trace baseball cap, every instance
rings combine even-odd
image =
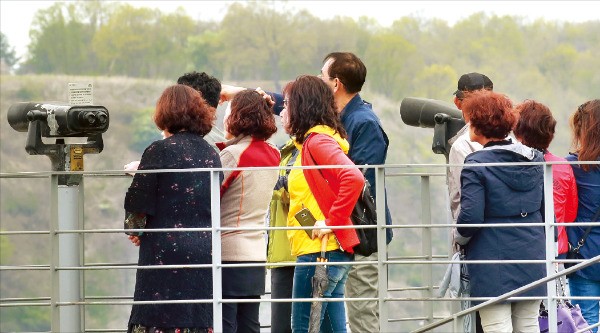
[[[454,96],[461,92],[468,91],[472,91],[476,90],[483,89],[493,90],[493,83],[486,75],[474,72],[466,74],[461,76],[458,82],[457,89],[454,93]]]

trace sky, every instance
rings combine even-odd
[[[406,16],[443,19],[452,25],[474,13],[482,11],[489,14],[519,16],[530,22],[539,19],[569,22],[581,22],[591,20],[599,20],[600,1],[411,1],[296,1],[267,1],[273,8],[306,9],[319,18],[326,19],[336,16],[348,16],[356,19],[361,16],[373,17],[383,26],[390,26],[394,20]],[[18,56],[23,56],[29,43],[29,29],[36,11],[50,7],[56,1],[0,0],[0,29],[7,37],[9,44],[14,47]],[[138,7],[146,7],[157,8],[165,12],[171,12],[182,6],[190,16],[197,20],[213,20],[220,21],[226,13],[226,8],[235,1],[139,1],[118,1]]]

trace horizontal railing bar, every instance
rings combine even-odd
[[[5,266],[0,266],[0,271],[7,270],[5,271],[16,270],[49,270],[51,266],[47,265],[24,265],[20,266],[4,265]]]
[[[400,318],[388,319],[388,322],[401,322],[408,321],[423,320],[427,320],[431,318],[427,317],[417,317],[409,318],[411,317],[406,317],[404,318]],[[433,316],[433,319],[441,319],[446,317],[440,316]]]
[[[430,256],[422,255],[420,256],[390,256],[389,255],[388,260],[403,260],[416,259],[431,258],[448,258],[448,255],[434,255]]]
[[[50,234],[50,231],[0,231],[0,235],[22,235],[39,234],[46,235]]]
[[[55,266],[55,270],[97,270],[120,269],[186,269],[211,268],[213,264],[174,265],[148,265],[142,266],[123,264],[107,264],[93,265],[87,264],[84,266]],[[547,262],[541,259],[536,260],[532,259],[530,260],[462,260],[461,263],[472,264],[539,264]],[[456,263],[450,260],[384,260],[383,263],[390,265],[415,265],[419,264],[438,265]],[[241,263],[231,264],[233,263],[215,265],[217,267],[272,267],[274,263],[266,263]],[[49,270],[50,266],[36,266],[0,266],[0,271],[5,270]],[[326,266],[359,265],[368,265],[377,264],[377,261],[353,261],[351,262],[327,262]],[[301,263],[293,262],[288,263],[276,263],[277,266],[320,266],[324,263],[312,262]],[[552,263],[580,263],[585,261],[585,259],[554,259]]]
[[[213,228],[167,228],[145,229],[125,229],[120,228],[116,229],[84,229],[64,230],[56,231],[56,234],[91,233],[114,233],[137,232],[150,232],[154,233],[161,232],[211,232]],[[555,226],[596,226],[599,222],[591,222],[549,223],[540,222],[538,223],[506,223],[484,224],[467,224],[459,226],[462,228],[476,228],[513,227],[523,227],[544,226],[548,225]],[[367,225],[329,226],[331,230],[340,229],[374,229],[378,228],[387,229],[412,228],[437,228],[456,227],[456,223],[448,223],[444,224],[437,224],[427,225],[415,224],[393,225],[375,226],[377,225]],[[257,231],[280,230],[314,230],[315,226],[308,226],[268,227],[225,227],[215,228],[216,231]],[[50,231],[1,231],[0,235],[37,234],[50,234]]]
[[[38,300],[42,301],[47,300],[45,301],[52,299],[49,297],[28,297],[26,298],[4,298],[0,299],[0,303],[8,302],[27,301],[34,301]]]
[[[234,171],[290,170],[297,169],[346,169],[344,168],[378,169],[383,168],[387,170],[401,168],[405,169],[428,168],[436,168],[465,167],[463,163],[449,164],[441,164],[402,164],[368,165],[329,165],[307,166],[285,166],[263,167],[209,168],[169,169],[137,170],[109,170],[87,171],[49,171],[27,172],[4,172],[0,173],[0,178],[34,178],[49,177],[55,175],[72,175],[95,176],[129,176],[129,174],[159,173],[194,172],[211,172]],[[595,165],[600,164],[598,161],[545,161],[541,162],[510,162],[486,163],[470,164],[469,167],[500,167],[550,165]],[[426,175],[433,173],[423,173]]]

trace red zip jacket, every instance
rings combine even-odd
[[[571,165],[552,165],[553,181],[553,192],[555,216],[557,222],[573,222],[577,216],[578,202],[577,186]],[[568,239],[565,226],[558,226],[558,254],[564,254],[568,252]],[[566,161],[566,159],[556,156],[547,151],[544,155],[545,161]]]
[[[325,224],[329,226],[338,226],[353,225],[350,217],[364,184],[364,175],[356,168],[350,168],[330,169],[304,169],[303,172],[307,182],[318,204],[326,219]],[[355,165],[341,149],[337,141],[329,135],[316,133],[312,133],[303,143],[302,166],[323,165]],[[342,249],[347,252],[353,253],[353,249],[359,242],[355,229],[334,229],[333,231]]]

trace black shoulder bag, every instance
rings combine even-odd
[[[580,260],[585,258],[579,253],[580,249],[584,244],[590,232],[591,232],[592,226],[590,225],[577,243],[575,247],[569,241],[569,247],[568,251],[566,255],[566,259],[578,259]],[[600,206],[594,216],[590,222],[597,222],[600,215]],[[564,263],[565,268],[572,267],[578,263]]]
[[[377,216],[375,202],[371,192],[371,188],[370,184],[366,178],[364,178],[364,185],[360,195],[355,205],[350,217],[354,225],[359,226],[377,226]],[[369,256],[378,251],[377,240],[377,228],[358,228],[360,229],[355,229],[360,243],[353,248],[354,252],[363,256]],[[305,145],[304,149],[308,154],[315,165],[318,165]],[[319,170],[320,175],[325,179],[320,169]],[[364,177],[366,170],[361,170]]]

